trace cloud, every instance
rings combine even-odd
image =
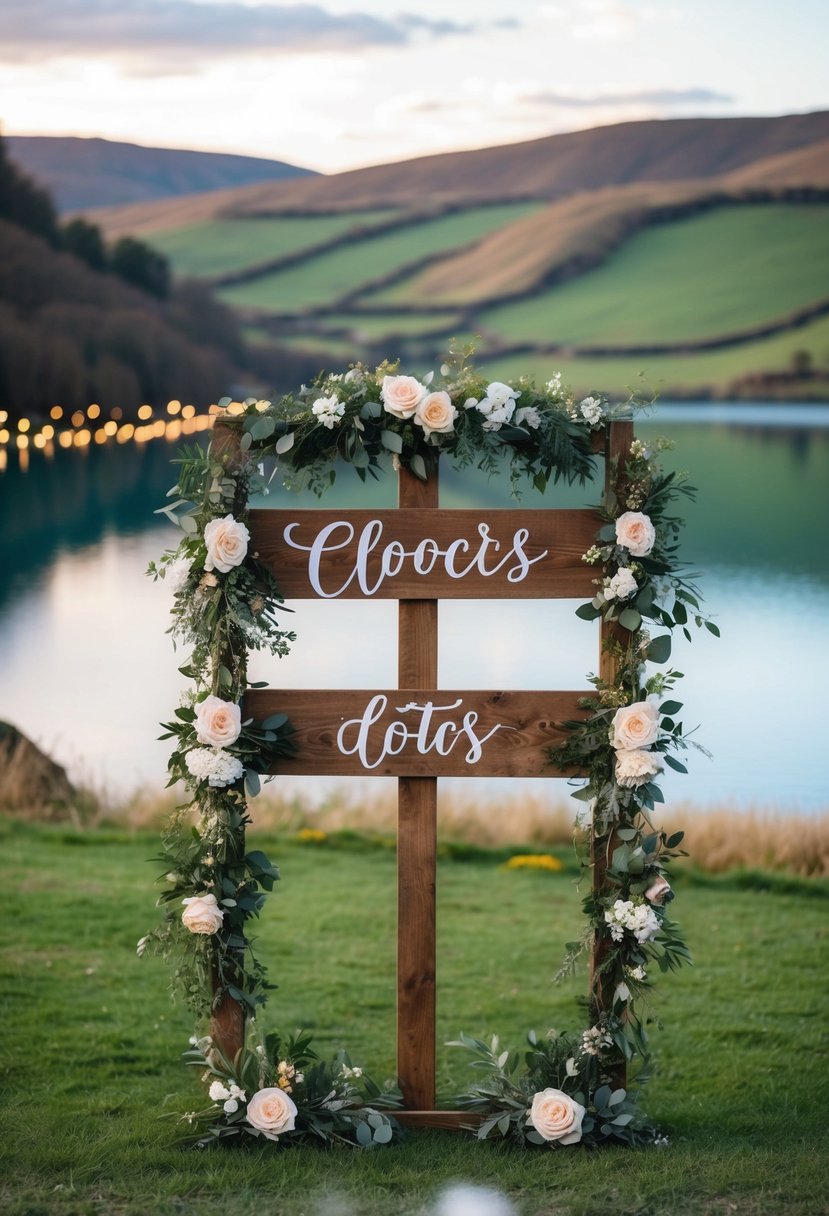
[[[621,107],[632,105],[650,105],[662,107],[732,103],[737,99],[732,95],[704,88],[689,88],[685,89],[663,89],[625,93],[609,93],[586,96],[576,96],[546,91],[524,94],[523,100],[529,103],[557,108],[578,108]]]
[[[172,60],[210,59],[237,53],[346,51],[362,48],[406,45],[414,37],[468,34],[476,27],[445,20],[434,21],[404,13],[389,19],[359,12],[338,15],[312,3],[252,6],[235,0],[205,3],[194,0],[5,0],[0,9],[0,57],[8,62],[29,62],[62,56],[85,57],[105,55],[143,61],[145,67],[154,57],[168,69]]]

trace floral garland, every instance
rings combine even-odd
[[[527,477],[542,493],[550,481],[585,482],[594,472],[593,436],[611,421],[632,416],[633,400],[612,408],[593,395],[577,403],[556,376],[540,389],[525,377],[513,385],[485,380],[460,352],[442,367],[440,388],[384,363],[373,372],[358,363],[342,374],[326,374],[279,401],[220,402],[237,443],[183,451],[172,502],[160,510],[185,532],[181,543],[148,569],[172,586],[172,637],[192,648],[180,671],[194,683],[164,730],[176,742],[169,763],[170,783],[182,781],[190,794],[163,835],[163,923],[139,942],[139,954],[152,947],[172,963],[174,984],[200,1019],[229,996],[253,1015],[265,1001],[269,984],[246,931],[280,874],[262,851],[245,852],[246,800],[259,791],[259,776],[293,750],[290,722],[281,714],[259,723],[241,720],[248,650],[263,649],[284,656],[295,636],[277,622],[283,603],[273,576],[249,549],[247,499],[266,488],[263,462],[272,457],[285,484],[321,493],[335,480],[337,463],[349,462],[361,478],[379,475],[385,458],[425,479],[442,451],[460,468],[471,464],[493,473],[507,460],[515,494]],[[672,629],[692,622],[718,632],[701,614],[698,592],[680,573],[676,544],[682,521],[668,513],[677,496],[695,494],[682,478],[662,472],[657,457],[664,444],[649,447],[637,440],[613,474],[601,511],[604,522],[584,561],[600,569],[595,597],[577,615],[614,622],[614,681],[593,680],[597,695],[585,700],[586,719],[566,724],[569,738],[549,756],[558,765],[587,769],[590,779],[574,796],[593,806],[592,855],[581,833],[584,867],[601,866],[604,882],[584,899],[587,927],[581,941],[570,945],[559,976],[568,975],[591,940],[599,941],[590,1000],[593,1024],[579,1036],[551,1033],[541,1042],[532,1033],[522,1069],[518,1054],[462,1035],[457,1045],[471,1051],[485,1076],[455,1101],[478,1117],[478,1137],[513,1136],[523,1143],[557,1145],[641,1139],[648,1131],[632,1094],[613,1082],[623,1059],[644,1077],[650,1052],[639,1001],[650,993],[649,968],[675,969],[690,957],[665,908],[672,895],[666,875],[683,836],[654,829],[650,816],[662,796],[655,781],[664,764],[685,771],[671,752],[690,746],[670,692],[681,674],[670,670],[646,677],[644,662],[667,663]],[[251,1036],[233,1061],[210,1036],[194,1037],[188,1060],[203,1070],[211,1106],[187,1115],[202,1144],[246,1134],[284,1143],[301,1138],[348,1139],[364,1146],[387,1143],[399,1133],[391,1112],[402,1103],[397,1088],[376,1086],[342,1051],[329,1064],[319,1061],[305,1037]],[[651,639],[645,621],[670,631]]]

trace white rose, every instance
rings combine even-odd
[[[563,1145],[576,1144],[582,1139],[582,1123],[586,1109],[580,1104],[558,1089],[549,1088],[535,1094],[527,1121],[547,1141],[557,1141]]]
[[[655,753],[637,748],[617,751],[615,774],[617,782],[623,787],[634,788],[645,783],[662,771],[662,766]]]
[[[656,906],[661,906],[673,898],[673,893],[670,885],[664,877],[660,875],[654,881],[651,885],[645,892],[645,898],[652,904]]]
[[[617,544],[627,549],[632,556],[641,557],[649,555],[655,543],[655,529],[649,517],[641,512],[627,511],[616,520],[616,538]]]
[[[229,514],[222,518],[209,521],[204,530],[204,539],[207,550],[207,556],[204,566],[205,571],[218,570],[223,573],[227,573],[233,568],[241,565],[246,556],[250,535],[246,526],[235,519]]]
[[[612,726],[612,746],[618,750],[628,750],[646,748],[656,741],[659,730],[659,712],[654,697],[649,697],[645,701],[637,702],[629,706],[619,708],[614,715]]]
[[[231,745],[237,740],[241,732],[241,709],[236,704],[211,695],[197,705],[195,727],[198,742],[211,747],[222,748]]]
[[[221,1081],[216,1080],[211,1083],[208,1091],[210,1099],[215,1102],[224,1101],[231,1097],[230,1092]]]
[[[495,408],[501,408],[516,400],[520,395],[520,391],[512,389],[510,386],[502,382],[492,382],[487,386],[486,393],[486,399],[492,403]]]
[[[423,428],[424,432],[427,436],[434,432],[447,433],[453,431],[457,411],[448,393],[444,391],[436,391],[426,395],[417,405],[414,416],[414,422]]]
[[[247,1120],[251,1126],[263,1133],[268,1139],[277,1140],[280,1134],[294,1129],[297,1109],[291,1098],[280,1089],[275,1087],[269,1087],[260,1090],[252,1096],[247,1106]]]
[[[632,571],[627,567],[620,567],[610,580],[604,589],[603,593],[606,600],[610,600],[615,598],[622,599],[628,598],[638,590],[638,585]]]
[[[427,390],[425,386],[413,377],[403,375],[399,376],[384,376],[381,386],[381,396],[384,407],[387,412],[402,419],[408,419],[413,416],[418,405],[426,394]]]
[[[523,407],[516,411],[514,419],[515,424],[519,426],[524,426],[531,429],[538,429],[541,423],[541,415],[539,411],[535,406]]]
[[[210,935],[215,934],[221,927],[224,915],[223,910],[219,908],[216,898],[212,893],[185,898],[182,902],[185,906],[185,910],[182,914],[182,923],[192,933]]]

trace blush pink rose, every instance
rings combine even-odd
[[[415,424],[421,426],[427,436],[434,432],[449,433],[454,429],[454,423],[457,413],[456,407],[452,403],[448,393],[444,391],[437,391],[428,394],[417,405],[414,417]]]
[[[298,1110],[292,1099],[279,1087],[267,1087],[256,1092],[248,1102],[246,1115],[248,1123],[269,1139],[277,1140],[280,1134],[294,1129]]]
[[[182,923],[191,933],[205,935],[215,934],[221,927],[224,914],[223,910],[219,907],[215,896],[211,893],[185,898],[182,902],[185,907],[182,917]]]
[[[535,1094],[527,1121],[544,1139],[551,1142],[556,1141],[563,1145],[577,1144],[582,1139],[582,1123],[585,1113],[585,1107],[558,1089],[549,1088]]]
[[[208,747],[223,748],[233,744],[238,738],[241,732],[241,708],[236,704],[211,695],[206,698],[196,706],[196,716],[195,727],[197,740]]]
[[[232,569],[242,564],[247,553],[250,535],[246,526],[229,514],[222,518],[209,521],[204,530],[204,539],[207,550],[207,556],[204,566],[205,571],[218,570],[223,573],[227,573]]]
[[[426,387],[413,377],[405,375],[398,376],[384,376],[381,387],[381,396],[386,412],[402,419],[409,419],[414,415],[417,407],[427,393]]]
[[[664,877],[659,875],[645,892],[645,898],[652,904],[656,906],[661,906],[668,901],[672,896],[672,889],[670,885]]]
[[[649,517],[641,512],[627,511],[616,520],[616,540],[618,545],[627,549],[632,556],[639,557],[647,556],[653,548],[655,541],[655,529]]]
[[[631,705],[619,708],[614,715],[612,727],[612,745],[617,750],[630,750],[648,747],[656,741],[659,730],[659,712],[653,697],[644,701],[636,702]]]

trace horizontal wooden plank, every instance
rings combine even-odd
[[[437,1110],[394,1110],[389,1112],[392,1117],[403,1126],[412,1127],[428,1127],[446,1130],[465,1130],[478,1128],[484,1120],[484,1115],[471,1112],[455,1110]]]
[[[593,596],[595,569],[582,562],[582,555],[594,542],[601,519],[591,510],[456,510],[406,508],[386,511],[254,510],[249,514],[253,549],[271,569],[285,598],[318,598],[437,599],[444,598],[573,598]]]
[[[589,691],[501,691],[393,690],[250,690],[245,697],[245,715],[260,721],[275,713],[287,714],[296,731],[297,756],[279,761],[275,769],[283,774],[312,775],[421,777],[428,776],[532,777],[564,775],[548,763],[544,749],[562,742],[564,736],[555,724],[585,715],[577,706],[578,698],[590,695]]]

